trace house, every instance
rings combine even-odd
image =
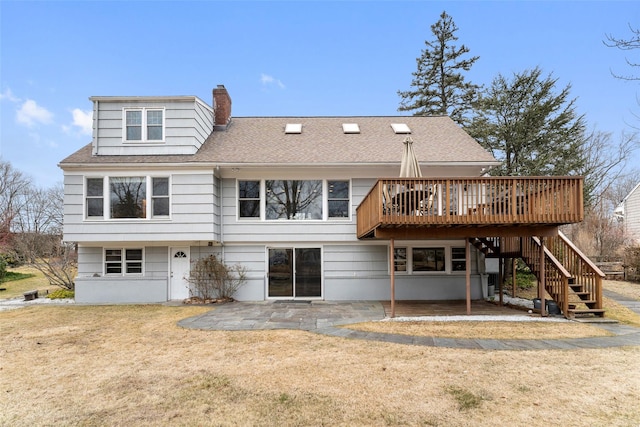
[[[640,182],[623,199],[615,209],[614,214],[623,221],[625,231],[635,244],[640,243]]]
[[[535,265],[538,255],[545,254],[545,237],[556,240],[558,225],[582,220],[582,179],[577,177],[493,178],[483,175],[498,162],[448,117],[232,117],[231,98],[224,85],[213,89],[213,109],[197,97],[93,97],[93,141],[63,160],[65,195],[64,240],[78,243],[77,301],[87,303],[132,303],[180,300],[191,295],[186,279],[192,261],[214,253],[228,263],[245,265],[249,280],[234,296],[239,300],[305,299],[336,300],[468,300],[487,296],[486,258],[522,255]],[[541,287],[560,299],[564,311],[577,308],[565,298],[571,281],[556,259],[550,268],[541,263]],[[398,178],[402,153],[409,137],[424,176],[420,178]],[[597,283],[590,283],[588,297],[595,301]],[[600,310],[597,300],[588,309]]]

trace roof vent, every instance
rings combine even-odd
[[[285,134],[301,134],[302,130],[302,124],[295,124],[288,123],[285,127]]]
[[[392,123],[391,126],[395,134],[411,134],[411,131],[407,124],[401,123]]]
[[[358,134],[360,133],[360,129],[358,124],[356,123],[344,123],[342,124],[343,132],[346,134]]]

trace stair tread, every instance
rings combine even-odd
[[[584,309],[571,309],[571,308],[567,311],[574,313],[578,314],[578,313],[582,314],[583,313],[603,313],[607,310],[603,309],[588,309],[590,308]]]

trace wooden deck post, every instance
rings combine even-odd
[[[540,300],[541,307],[540,308],[542,317],[547,317],[546,308],[546,301],[545,299],[546,287],[545,254],[544,237],[540,236],[540,254],[539,256],[540,260],[539,273],[540,271],[539,288],[538,292]]]
[[[512,283],[513,287],[512,294],[513,298],[517,298],[517,286],[516,279],[517,273],[516,275],[517,262],[517,258],[513,257],[515,258],[512,258]]]
[[[395,318],[395,255],[394,240],[392,237],[390,240],[390,278],[391,284],[390,282],[391,294],[390,298],[391,308],[391,318]]]
[[[498,259],[498,265],[499,269],[498,276],[499,306],[503,306],[503,297],[504,275],[504,263],[505,259],[501,257],[499,258]]]
[[[471,315],[471,263],[470,256],[471,252],[470,247],[470,242],[469,238],[465,238],[465,250],[466,254],[465,255],[466,261],[465,266],[466,264],[466,307],[467,315]]]

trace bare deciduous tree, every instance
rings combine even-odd
[[[619,38],[609,34],[605,35],[607,40],[603,43],[609,47],[614,47],[624,51],[630,51],[640,49],[640,29],[629,26],[631,34],[628,38]],[[640,75],[622,75],[612,72],[612,75],[617,78],[624,80],[640,80]],[[640,61],[628,59],[630,57],[625,57],[627,64],[632,67],[640,67]]]
[[[15,221],[19,216],[27,203],[28,195],[29,191],[32,186],[30,178],[14,168],[10,162],[3,161],[0,157],[0,249],[6,249],[10,248]]]
[[[610,214],[621,199],[616,202],[609,200],[612,192],[623,191],[625,187],[620,185],[626,175],[634,175],[633,171],[629,171],[628,166],[634,152],[640,148],[640,136],[636,133],[622,133],[616,142],[610,133],[593,130],[586,138],[581,150],[585,161],[578,173],[585,177],[585,202],[587,206],[598,209],[605,208]],[[603,202],[606,206],[600,206]],[[610,206],[612,201],[614,205]]]

